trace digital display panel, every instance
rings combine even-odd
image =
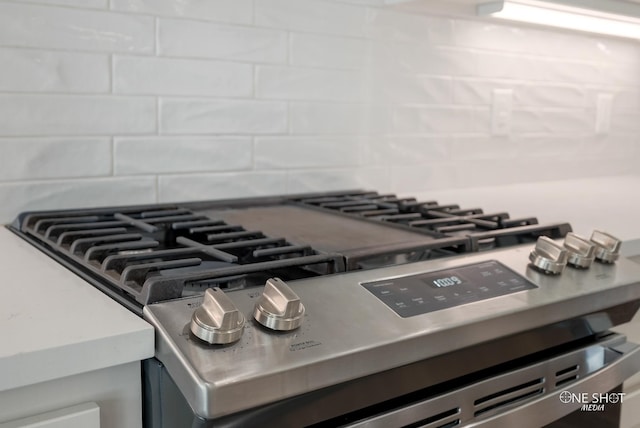
[[[485,262],[437,271],[379,281],[361,283],[364,287],[401,317],[409,317],[521,291],[538,288],[534,284],[497,261],[492,261]]]

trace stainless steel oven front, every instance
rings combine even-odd
[[[223,293],[225,302],[210,307],[205,295],[145,306],[143,316],[157,328],[157,355],[145,365],[147,425],[154,428],[185,427],[309,426],[384,427],[532,427],[553,426],[598,427],[617,426],[624,397],[620,384],[640,370],[640,350],[623,336],[609,331],[611,327],[629,321],[640,305],[640,266],[623,258],[614,263],[594,263],[587,269],[567,268],[553,276],[529,263],[542,248],[526,245],[508,249],[371,270],[350,272],[289,282],[279,298],[296,300],[305,309],[296,328],[273,331],[253,317],[264,302],[262,290],[248,289]],[[246,322],[238,339],[228,344],[213,344],[201,339],[192,326],[205,311],[213,318],[229,301]]]

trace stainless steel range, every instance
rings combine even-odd
[[[640,266],[618,256],[620,241],[597,229],[588,239],[573,234],[568,223],[540,225],[535,218],[511,219],[507,213],[495,213],[360,191],[136,207],[25,213],[10,228],[154,325],[157,333],[156,357],[144,363],[145,425],[150,428],[279,426],[422,427],[484,426],[521,427],[560,426],[618,426],[622,382],[640,369],[640,348],[608,329],[630,320],[640,305]]]

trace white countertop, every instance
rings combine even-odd
[[[640,254],[640,176],[624,176],[532,183],[524,183],[487,187],[429,191],[412,195],[421,200],[435,200],[442,204],[458,203],[462,208],[482,208],[485,213],[496,212],[508,212],[512,218],[536,216],[541,224],[553,222],[570,222],[574,232],[588,237],[593,229],[600,229],[613,235],[624,241],[622,251],[627,254]]]
[[[0,269],[2,276],[0,307],[0,391],[144,359],[154,355],[154,329],[143,320],[91,286],[85,281],[0,225]]]

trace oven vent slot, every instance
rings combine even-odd
[[[573,381],[578,379],[579,370],[580,366],[578,365],[574,365],[559,371],[555,372],[556,379],[555,386],[557,387]]]
[[[508,388],[482,397],[474,401],[474,416],[478,416],[495,409],[504,406],[539,395],[543,394],[544,390],[544,378],[537,378],[537,379]]]
[[[454,408],[449,410],[448,410],[426,418],[420,420],[410,424],[402,426],[401,428],[450,428],[458,426],[460,423],[459,414],[460,416],[460,408]]]

